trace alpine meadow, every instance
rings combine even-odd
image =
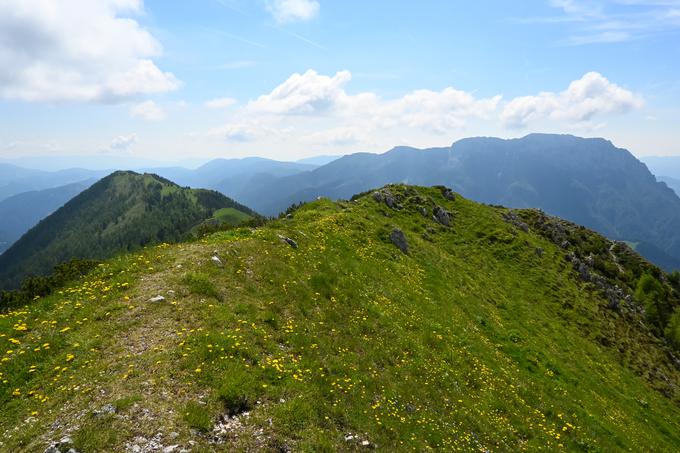
[[[202,0],[195,2],[148,0],[6,0],[0,8],[0,453],[391,452],[680,452],[680,129],[680,3],[676,1],[608,0],[539,0],[477,3],[302,0]]]

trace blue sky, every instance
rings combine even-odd
[[[0,16],[0,159],[34,155],[115,155],[168,160],[256,155],[285,160],[314,155],[386,150],[396,145],[445,146],[460,138],[477,135],[516,137],[532,132],[555,132],[605,137],[639,155],[680,154],[680,0],[567,0],[510,2],[262,0],[147,1],[131,0],[62,0],[56,8],[50,0],[2,1]]]

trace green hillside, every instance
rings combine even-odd
[[[150,243],[177,241],[185,236],[188,231],[221,209],[231,209],[242,214],[241,219],[256,215],[251,210],[214,191],[183,188],[156,175],[130,172],[115,172],[81,193],[29,231],[0,257],[0,288],[16,287],[25,276],[47,274],[55,265],[72,258],[104,259],[122,251],[132,251]],[[235,215],[229,222],[239,221]]]
[[[680,337],[678,282],[645,261],[623,244],[611,242],[590,231],[532,210],[513,211],[474,203],[439,188],[392,186],[347,202],[314,201],[259,229],[243,228],[220,232],[192,242],[151,247],[107,261],[82,280],[32,304],[0,315],[0,410],[0,451],[42,451],[51,444],[60,451],[158,451],[176,446],[175,451],[404,451],[679,451],[680,443],[680,364],[669,342]]]

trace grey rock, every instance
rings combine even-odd
[[[103,415],[112,414],[116,413],[116,408],[111,404],[105,404],[105,405],[100,408],[100,409],[93,411],[95,415],[101,416]]]
[[[440,206],[436,206],[433,211],[433,219],[439,223],[445,226],[450,226],[451,220],[451,214]]]
[[[544,253],[544,250],[542,248],[538,247],[536,248],[535,249],[535,253],[538,257],[542,257]]]
[[[160,295],[156,295],[158,296],[153,297],[147,300],[150,302],[161,302],[166,300],[164,296]]]
[[[404,253],[408,253],[408,244],[405,236],[402,230],[396,228],[391,231],[390,238],[391,242]]]
[[[417,208],[419,213],[424,217],[426,217],[428,216],[428,212],[427,208],[423,206],[420,206]]]
[[[288,237],[283,236],[279,235],[279,238],[283,241],[290,245],[292,248],[297,249],[298,247],[298,245],[296,241]]]
[[[451,189],[445,187],[445,188],[442,189],[442,193],[443,197],[447,199],[452,201],[455,200],[455,195]]]
[[[215,255],[211,257],[211,261],[216,265],[220,267],[224,266],[221,260],[218,256]]]

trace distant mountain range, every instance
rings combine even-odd
[[[473,138],[461,140],[448,147],[424,149],[397,147],[383,154],[357,153],[341,157],[325,156],[294,162],[283,162],[260,158],[216,159],[194,169],[175,167],[145,169],[184,186],[216,190],[264,215],[276,215],[295,203],[312,200],[320,196],[342,199],[375,187],[391,183],[403,183],[423,185],[446,185],[474,200],[513,207],[534,207],[594,229],[613,239],[628,241],[646,257],[666,269],[680,268],[680,197],[668,187],[680,191],[680,182],[672,177],[656,177],[627,150],[617,148],[605,139],[585,139],[566,135],[532,134],[521,139]],[[91,177],[94,172],[86,170],[67,170],[45,174],[23,169],[4,171],[0,164],[0,195],[4,186],[30,183],[44,185],[80,177]],[[657,172],[673,170],[673,158],[645,158],[647,165]],[[8,240],[0,227],[0,242]]]
[[[616,147],[605,139],[587,139],[566,135],[533,134],[520,139],[474,138],[461,140],[449,147],[425,149],[398,147],[383,154],[359,153],[345,156],[323,166],[291,175],[258,181],[251,179],[250,184],[239,187],[214,187],[265,215],[275,215],[294,203],[312,200],[320,196],[334,198],[349,198],[354,194],[390,183],[403,183],[423,185],[446,185],[474,200],[513,207],[537,207],[549,213],[592,228],[613,239],[630,241],[641,246],[641,251],[652,259],[663,254],[665,268],[680,268],[680,198],[664,184],[657,182],[653,174],[628,151]]]
[[[101,170],[93,170],[78,168],[73,168],[65,170],[51,171],[35,170],[4,163],[0,163],[0,201],[10,197],[21,193],[59,187],[75,183],[83,183],[88,180],[96,180],[112,172],[111,171]]]
[[[31,191],[12,196],[0,202],[0,249],[0,253],[4,252],[7,248],[41,220],[46,217],[95,182],[95,180],[70,184],[54,188],[37,191]]]
[[[103,259],[124,251],[135,250],[149,243],[180,240],[193,228],[206,221],[225,219],[247,220],[257,214],[215,191],[183,188],[157,175],[128,172],[116,172],[102,179],[81,193],[36,225],[0,256],[0,288],[15,288],[25,276],[45,274],[58,264],[73,258],[90,259]]]

